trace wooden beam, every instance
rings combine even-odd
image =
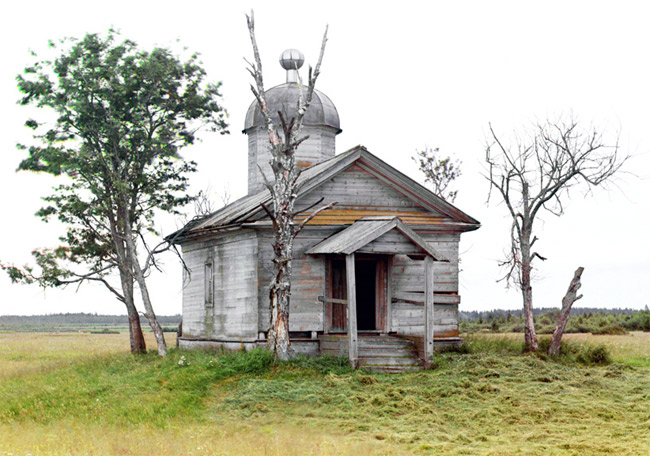
[[[348,300],[347,313],[347,325],[349,348],[349,359],[350,365],[354,368],[358,368],[358,351],[357,328],[356,292],[355,267],[355,257],[354,253],[346,255],[347,294]]]
[[[394,260],[394,256],[392,255],[387,258],[387,285],[386,298],[387,316],[386,314],[387,322],[387,331],[392,333],[393,329],[393,312],[392,308],[393,292],[392,277]]]
[[[349,300],[332,298],[322,296],[318,296],[318,300],[321,302],[327,303],[331,303],[342,304],[347,305],[348,301]]]
[[[433,358],[434,340],[434,277],[433,258],[429,256],[425,258],[425,313],[425,323],[424,328],[425,334],[424,340],[425,344],[424,349],[425,358],[424,362],[426,367],[430,367]]]

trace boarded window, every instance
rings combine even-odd
[[[212,307],[214,303],[214,284],[213,265],[210,261],[204,265],[204,291],[205,303],[206,307]]]

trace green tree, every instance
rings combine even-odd
[[[47,204],[36,213],[45,221],[54,217],[65,224],[66,230],[58,247],[33,251],[36,266],[15,267],[2,265],[14,282],[37,283],[44,287],[58,287],[88,281],[102,282],[126,307],[129,319],[132,352],[141,352],[146,349],[134,300],[134,282],[138,285],[148,320],[154,332],[160,354],[165,355],[166,347],[162,330],[155,317],[145,279],[155,254],[170,248],[170,244],[161,244],[151,251],[144,243],[144,233],[153,232],[153,216],[159,212],[175,213],[193,198],[187,194],[188,174],[196,170],[196,164],[179,156],[180,148],[194,143],[198,129],[227,133],[226,114],[220,103],[219,85],[205,82],[205,72],[195,54],[183,61],[164,48],[145,51],[129,40],[122,40],[117,32],[110,30],[106,36],[88,34],[82,40],[64,39],[57,45],[50,43],[58,57],[51,60],[38,60],[17,77],[21,105],[32,106],[56,114],[54,122],[27,121],[26,126],[34,130],[32,146],[17,146],[28,153],[17,169],[60,176],[59,184],[44,200]],[[137,251],[145,245],[147,258]],[[111,283],[117,273],[120,285]]]
[[[422,150],[416,151],[416,156],[412,157],[417,164],[420,170],[425,176],[425,182],[431,186],[433,192],[441,198],[453,204],[457,196],[458,190],[453,190],[453,183],[461,174],[461,162],[450,157],[446,157],[441,154],[439,148],[432,149],[428,147]]]

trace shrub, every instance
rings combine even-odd
[[[577,361],[584,364],[591,365],[606,365],[612,362],[610,353],[606,346],[601,344],[596,346],[586,345],[582,346],[580,351],[577,356]]]
[[[90,331],[90,334],[120,334],[120,331],[116,330],[112,330],[107,328],[103,328],[105,329],[99,330]]]
[[[491,324],[491,328],[492,332],[499,332],[499,324],[496,319],[494,320],[493,320]]]
[[[560,351],[558,356],[551,358],[555,360],[566,363],[577,363],[589,365],[606,365],[612,362],[610,353],[608,349],[605,345],[593,345],[573,342],[569,343],[563,340],[560,347]],[[536,354],[539,358],[546,360],[549,346],[552,338],[544,337],[539,339],[539,348]]]
[[[623,323],[628,330],[650,332],[650,312],[646,311],[642,311],[632,315],[630,317],[627,321]]]
[[[591,333],[595,335],[625,335],[629,332],[622,326],[618,324],[611,324],[604,327],[597,328],[592,330]]]

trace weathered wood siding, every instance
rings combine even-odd
[[[183,245],[183,255],[186,263],[191,272],[190,278],[183,290],[183,337],[205,339],[253,341],[257,339],[258,320],[257,303],[257,272],[258,241],[255,231],[242,231],[237,233],[222,236],[210,241],[195,242]],[[213,303],[206,302],[206,289],[205,264],[212,262],[213,280]]]
[[[416,245],[414,244],[402,234],[393,229],[392,231],[387,232],[358,250],[358,252],[363,253],[390,254],[395,254],[399,253],[404,254],[422,254],[424,251]]]
[[[326,260],[324,256],[304,255],[307,249],[337,230],[330,229],[321,229],[305,228],[295,240],[294,247],[294,259],[292,263],[292,287],[290,303],[290,319],[289,323],[290,331],[322,331],[324,326],[324,304],[318,300],[318,296],[325,296],[326,278]],[[272,244],[273,240],[272,231],[259,231],[258,301],[259,331],[267,331],[269,322],[269,284],[274,272]]]
[[[360,217],[375,215],[395,215],[400,217],[404,223],[431,223],[441,220],[443,216],[428,211],[387,184],[356,165],[352,165],[322,185],[300,197],[295,206],[301,209],[312,205],[322,198],[324,204],[336,201],[337,205],[331,209],[321,213],[310,222],[311,225],[322,225],[352,223]]]
[[[407,198],[356,165],[352,165],[337,175],[328,182],[323,184],[299,199],[300,205],[310,205],[322,197],[327,201],[339,201],[337,207],[342,206],[358,207],[367,206],[374,208],[384,208],[389,209],[406,208],[420,212],[425,211],[418,204]]]
[[[259,169],[261,167],[267,179],[273,180],[273,173],[269,164],[271,157],[269,150],[269,139],[268,134],[264,128],[258,127],[248,132],[248,194],[254,193],[264,188],[264,182]],[[310,137],[298,147],[296,154],[296,165],[302,168],[310,166],[334,156],[335,152],[335,142],[336,130],[327,128],[303,126],[302,135]]]
[[[424,261],[410,259],[405,255],[394,255],[391,288],[393,296],[391,310],[391,326],[392,330],[405,335],[422,335],[424,330]],[[460,300],[458,293],[458,252],[459,234],[444,235],[426,235],[423,237],[439,252],[449,259],[449,262],[434,262],[434,333],[436,337],[454,337],[458,335],[458,304]],[[411,302],[421,300],[422,304]]]

